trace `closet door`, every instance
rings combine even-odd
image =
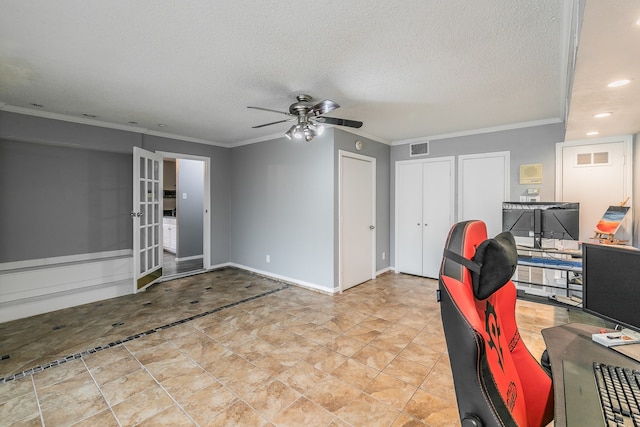
[[[423,207],[422,260],[423,268],[422,275],[431,278],[437,278],[442,258],[443,250],[448,233],[453,223],[453,197],[454,191],[452,175],[453,160],[449,161],[443,161],[423,163],[423,189],[422,193]]]
[[[400,163],[396,164],[396,271],[416,275],[437,278],[442,257],[442,253],[446,238],[454,220],[454,194],[455,190],[453,177],[454,157],[445,157],[423,161]]]
[[[422,163],[410,163],[408,164],[397,164],[396,181],[396,202],[397,206],[396,213],[396,230],[397,248],[396,259],[397,271],[422,276],[422,184],[423,180],[422,173],[423,168]]]

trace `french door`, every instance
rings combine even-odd
[[[162,227],[163,159],[162,155],[134,147],[133,154],[133,208],[131,215],[133,222],[133,288],[134,293],[144,289],[157,281],[162,277],[163,248],[162,243]]]

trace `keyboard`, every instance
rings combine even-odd
[[[593,370],[605,421],[605,425],[610,426],[629,426],[640,427],[640,370],[625,368],[594,362],[593,365]]]

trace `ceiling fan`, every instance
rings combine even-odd
[[[290,105],[289,112],[285,112],[266,108],[249,106],[246,108],[268,111],[286,115],[292,117],[286,119],[255,126],[251,128],[258,128],[291,121],[298,121],[284,135],[289,139],[295,138],[310,141],[316,136],[321,134],[324,129],[322,124],[327,124],[359,128],[364,124],[360,121],[329,117],[324,117],[323,115],[340,107],[336,102],[328,99],[319,102],[314,105],[311,101],[312,97],[305,94],[296,95],[297,102]]]

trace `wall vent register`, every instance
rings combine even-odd
[[[427,140],[426,142],[416,143],[410,144],[410,155],[411,157],[428,155],[429,153],[429,143]]]

